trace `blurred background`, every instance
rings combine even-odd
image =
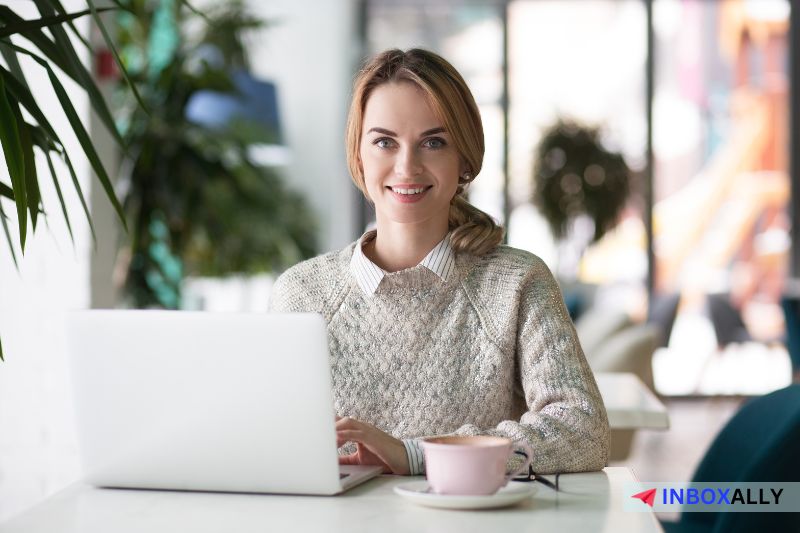
[[[597,371],[632,371],[667,405],[671,430],[637,434],[625,462],[644,480],[686,480],[714,435],[745,399],[786,387],[797,374],[800,296],[796,207],[800,172],[797,161],[800,102],[798,38],[800,18],[788,0],[451,0],[435,2],[385,0],[196,2],[193,10],[177,0],[131,0],[103,17],[129,76],[150,113],[143,111],[94,23],[82,16],[74,24],[91,46],[75,48],[106,101],[127,151],[120,150],[87,93],[70,77],[57,72],[108,173],[129,228],[125,232],[43,70],[24,56],[20,62],[35,96],[72,157],[74,180],[63,160],[52,161],[53,180],[39,172],[46,226],[29,235],[23,255],[16,238],[17,217],[3,217],[9,244],[0,254],[0,332],[5,363],[0,364],[0,521],[19,512],[79,477],[79,467],[63,332],[63,313],[72,309],[118,307],[266,311],[272,282],[283,269],[305,258],[345,246],[359,237],[374,215],[350,181],[345,160],[343,135],[352,79],[365,57],[388,48],[424,47],[442,54],[463,74],[478,101],[486,135],[485,166],[468,193],[471,201],[506,226],[508,244],[537,253],[557,276],[590,364]],[[10,2],[10,9],[25,19],[40,16],[32,2]],[[62,2],[69,13],[87,8],[80,0]],[[0,196],[0,206],[12,214],[14,201]],[[48,168],[44,153],[36,153],[37,167]],[[25,35],[15,35],[14,44],[28,45]],[[4,163],[0,180],[10,183]]]

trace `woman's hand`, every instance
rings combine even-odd
[[[402,475],[408,475],[410,471],[405,447],[401,441],[366,423],[347,417],[336,417],[337,445],[340,447],[349,441],[356,442],[356,453],[339,457],[339,464],[348,465],[372,465],[383,466],[383,473],[392,473]]]

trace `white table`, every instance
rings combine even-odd
[[[610,461],[625,461],[630,454],[635,432],[641,429],[665,430],[669,428],[669,416],[665,406],[635,374],[629,373],[609,373],[597,372],[595,377],[607,411],[610,429]]]
[[[507,509],[476,511],[459,511],[424,508],[409,502],[392,492],[393,486],[420,478],[393,476],[380,476],[340,496],[326,497],[175,492],[98,489],[81,484],[71,486],[1,526],[2,533],[45,532],[117,533],[238,532],[412,532],[461,533],[506,531],[518,533],[529,532],[656,532],[662,530],[653,513],[625,512],[622,501],[631,496],[624,491],[624,483],[636,481],[628,468],[606,468],[603,472],[561,475],[559,482],[561,491],[557,493],[537,482],[538,490],[532,499]]]
[[[665,406],[635,374],[629,373],[611,373],[597,372],[595,377],[608,414],[610,429],[669,429],[669,416]]]

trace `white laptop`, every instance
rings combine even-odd
[[[67,315],[67,330],[80,445],[86,481],[101,487],[331,495],[342,492],[381,473],[380,467],[338,465],[338,460],[326,324],[317,314],[221,314],[198,312],[101,310],[76,312]]]

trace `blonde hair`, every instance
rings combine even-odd
[[[452,137],[457,151],[466,164],[468,172],[460,177],[456,195],[451,201],[448,220],[451,232],[451,246],[458,252],[464,251],[476,255],[482,255],[496,247],[503,239],[503,229],[489,215],[470,204],[465,197],[465,188],[477,175],[481,169],[485,149],[482,123],[476,103],[463,78],[451,64],[435,53],[417,48],[406,51],[391,49],[383,52],[368,60],[356,77],[346,130],[346,149],[348,165],[353,181],[365,196],[369,200],[360,161],[359,154],[365,107],[368,99],[375,88],[386,83],[404,81],[413,83],[426,94],[434,110]]]

